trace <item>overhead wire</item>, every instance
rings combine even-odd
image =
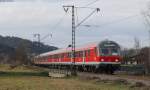
[[[86,7],[95,3],[101,0],[96,0],[94,1],[93,1],[85,5],[85,7]]]
[[[62,23],[66,15],[66,12],[58,21],[52,28],[52,29],[56,29],[58,26],[59,25]]]
[[[53,29],[53,30],[57,28],[63,21],[66,15],[65,13],[58,21],[51,29]],[[41,40],[43,40],[50,36],[51,36],[52,39],[52,33],[50,34],[48,34],[44,36]]]
[[[109,25],[118,23],[126,20],[134,18],[140,15],[135,14],[137,15],[134,15],[123,18],[116,20],[106,23],[99,25],[81,25],[83,26],[90,27],[94,27],[92,26],[97,27],[101,27],[108,26]]]
[[[96,9],[93,11],[86,17],[79,23],[75,26],[77,28],[79,26],[86,20],[91,16],[94,14],[92,13],[94,13],[98,10]]]

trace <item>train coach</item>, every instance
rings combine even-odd
[[[34,58],[33,63],[37,65],[41,65],[50,66],[54,65],[60,67],[70,67],[72,65],[73,61],[77,69],[81,71],[86,71],[101,72],[112,73],[118,69],[119,69],[121,61],[120,50],[120,46],[116,42],[107,40],[105,40],[101,42],[88,44],[80,47],[76,47],[75,58],[75,62],[72,58],[72,52],[71,48],[60,49],[53,51],[47,52],[39,55],[35,57]]]

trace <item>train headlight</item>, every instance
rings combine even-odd
[[[105,59],[101,59],[102,63],[104,60]]]
[[[118,62],[120,60],[117,59],[114,61]]]

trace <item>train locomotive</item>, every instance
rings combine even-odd
[[[76,46],[75,57],[75,61],[73,61],[72,56],[72,52],[71,48],[60,49],[53,51],[47,52],[34,57],[33,62],[36,65],[50,66],[55,65],[57,67],[69,67],[74,64],[72,64],[73,62],[76,67],[76,69],[80,71],[84,71],[99,72],[114,73],[114,71],[118,70],[120,66],[121,62],[120,49],[119,43],[118,45],[116,42],[108,40],[106,40],[96,43],[91,43],[83,46],[77,47]]]

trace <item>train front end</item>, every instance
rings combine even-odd
[[[120,46],[115,42],[114,41],[110,41],[106,40],[108,41],[104,41],[99,44],[98,47],[99,54],[97,55],[99,55],[99,59],[100,65],[99,64],[100,69],[102,69],[107,72],[112,73],[120,68],[121,60],[120,50]]]

